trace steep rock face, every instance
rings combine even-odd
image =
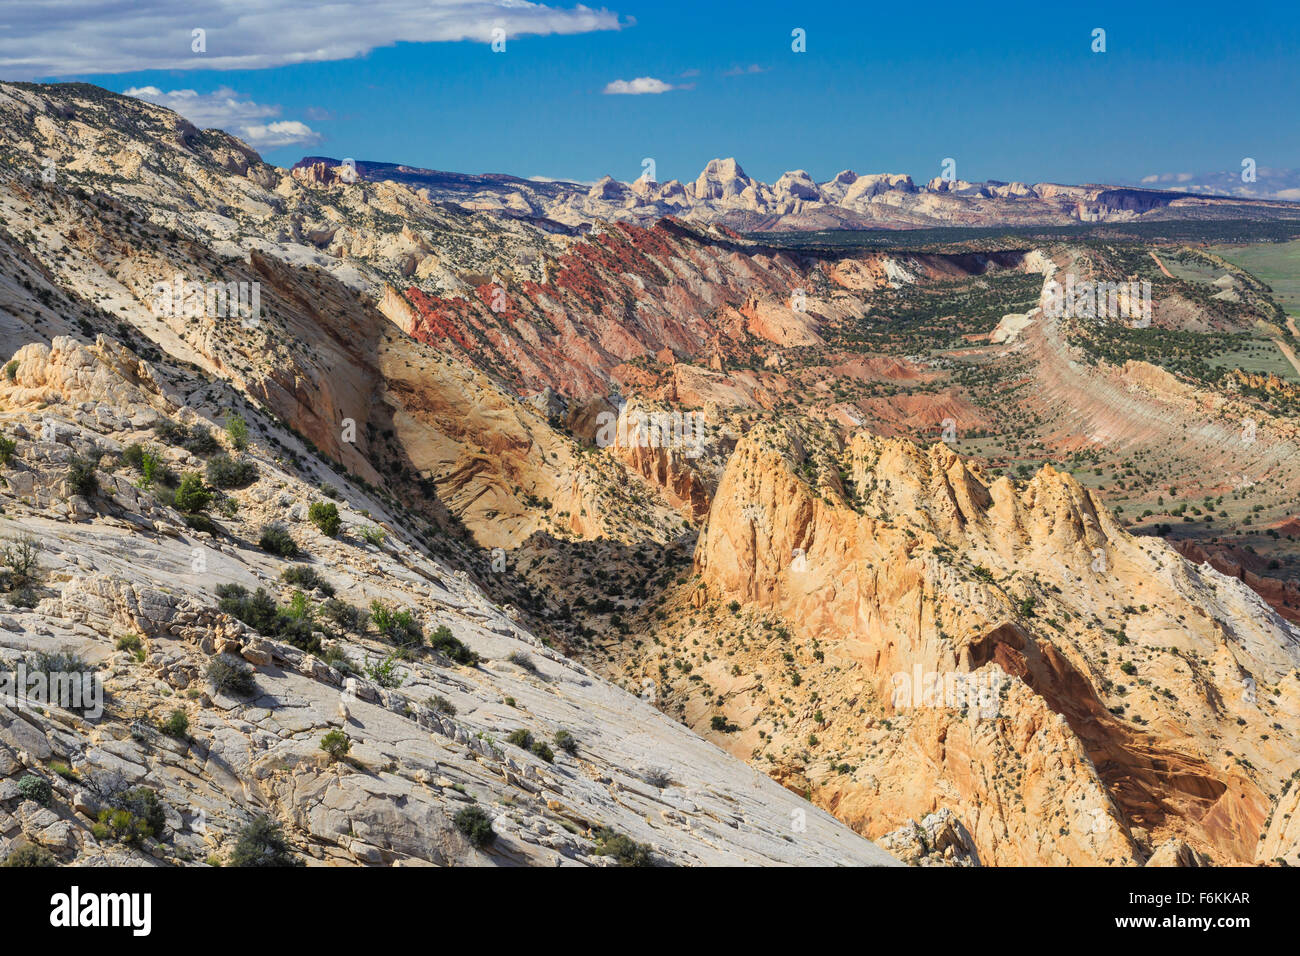
[[[695,559],[701,582],[696,605],[735,599],[780,613],[803,641],[820,641],[840,667],[837,694],[873,697],[902,732],[851,774],[793,781],[811,786],[817,801],[874,835],[948,804],[972,832],[984,862],[1137,861],[1145,856],[1131,829],[1178,836],[1220,862],[1252,860],[1269,807],[1296,760],[1268,729],[1273,720],[1293,723],[1300,636],[1241,583],[1187,563],[1162,542],[1131,538],[1074,479],[1045,469],[1020,488],[1004,477],[992,483],[946,448],[859,435],[849,449],[848,489],[839,489],[839,476],[827,474],[816,495],[793,471],[805,454],[797,435],[741,441],[720,484]],[[987,686],[995,685],[994,669],[1010,679],[994,720],[969,720],[948,707],[898,707],[898,686],[922,675],[974,675]],[[1045,838],[1065,806],[1074,807],[1060,837]],[[848,704],[820,689],[827,712],[840,712]],[[1001,780],[1018,753],[1025,770],[1012,781]],[[1118,617],[1125,625],[1116,633],[1100,623]],[[1237,756],[1226,760],[1212,739]]]
[[[598,844],[602,826],[648,846],[659,863],[686,865],[890,865],[894,860],[838,822],[550,648],[472,583],[418,546],[410,515],[329,469],[307,476],[291,468],[280,453],[301,448],[278,423],[249,408],[251,444],[244,450],[218,445],[253,468],[254,480],[225,493],[213,530],[197,530],[172,506],[161,484],[145,482],[121,450],[157,440],[150,427],[159,420],[201,424],[214,410],[205,402],[182,408],[153,381],[183,372],[148,363],[104,337],[91,347],[60,337],[21,349],[11,375],[0,376],[0,431],[15,441],[0,483],[0,537],[31,540],[37,560],[27,573],[31,599],[5,598],[0,665],[8,672],[26,655],[59,651],[75,656],[68,665],[103,682],[102,708],[5,702],[0,718],[0,857],[25,844],[43,845],[63,862],[85,865],[185,865],[228,857],[242,827],[262,813],[283,825],[292,852],[313,865],[614,865]],[[317,577],[305,599],[313,633],[289,638],[248,622],[221,601],[230,586],[262,589],[281,606],[298,590],[281,577],[289,563],[254,545],[260,526],[279,521],[301,550],[294,563]],[[408,612],[426,635],[439,628],[478,657],[454,660],[418,643],[386,679],[371,667],[393,652],[391,642],[362,624],[338,625],[320,612],[326,590],[354,609],[378,603]],[[153,791],[164,821],[151,835],[123,843],[96,829],[97,814],[135,786]],[[332,486],[342,520],[336,535],[320,534],[304,517],[320,491],[307,477]],[[99,491],[70,497],[63,488],[74,454],[93,464]],[[503,741],[521,726],[545,742],[563,728],[574,744],[532,751]],[[32,773],[50,783],[51,809],[22,798],[16,779]],[[250,669],[250,689],[215,684],[210,669],[215,661]],[[491,845],[470,843],[456,817],[474,809],[493,832]],[[348,735],[348,760],[332,760],[320,747],[328,731]],[[202,469],[203,455],[175,447],[167,452],[176,471]],[[184,717],[185,733],[166,734],[159,727]]]

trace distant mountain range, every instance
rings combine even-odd
[[[792,170],[770,185],[747,175],[735,158],[711,160],[693,182],[638,180],[628,183],[606,176],[594,184],[522,178],[503,174],[463,174],[382,162],[360,161],[351,164],[360,180],[403,182],[433,202],[453,202],[465,208],[577,226],[601,220],[646,223],[671,215],[684,220],[720,224],[742,231],[853,229],[896,229],[943,226],[1025,226],[1155,219],[1300,218],[1300,204],[1239,196],[1204,196],[1204,183],[1186,191],[1119,186],[933,179],[920,186],[905,174],[859,174],[847,169],[825,182],[816,182],[805,170]],[[324,183],[353,175],[336,157],[307,156],[294,166],[295,177]]]

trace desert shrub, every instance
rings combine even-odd
[[[111,804],[118,809],[127,811],[140,821],[144,835],[157,837],[162,834],[165,824],[165,813],[164,808],[155,791],[148,787],[140,786],[117,793],[110,800]]]
[[[61,707],[85,714],[95,708],[97,701],[102,703],[102,698],[95,694],[93,685],[95,669],[75,652],[67,649],[52,652],[40,651],[24,655],[23,665],[29,675],[39,674],[44,676],[52,696],[59,699],[50,701]]]
[[[382,635],[396,644],[407,647],[423,643],[423,630],[420,624],[415,620],[413,612],[409,609],[392,610],[376,600],[371,603],[370,618]]]
[[[536,673],[536,666],[532,660],[526,653],[517,650],[510,653],[507,658],[508,661],[525,670]]]
[[[115,650],[125,651],[135,654],[143,650],[143,638],[139,635],[134,633],[131,633],[120,636],[115,643]]]
[[[516,729],[505,738],[507,742],[522,749],[527,750],[533,746],[534,739],[531,733],[525,729]]]
[[[212,498],[212,492],[204,484],[202,477],[196,472],[188,472],[182,478],[176,490],[174,499],[176,507],[183,512],[192,513],[197,513],[202,511],[210,505]]]
[[[257,817],[241,830],[230,859],[230,865],[238,867],[292,867],[306,865],[294,853],[284,836],[280,826],[263,815]]]
[[[4,436],[0,436],[0,468],[7,467],[16,449],[17,444],[15,440]]]
[[[436,712],[451,716],[455,716],[457,712],[455,707],[445,696],[439,695],[430,696],[426,701],[426,705]]]
[[[42,805],[48,806],[53,797],[53,790],[48,781],[34,774],[27,774],[20,779],[17,786],[20,794],[24,799],[32,800]]]
[[[6,590],[20,590],[31,586],[36,583],[39,569],[39,553],[41,549],[39,541],[33,535],[23,535],[17,538],[8,539],[0,547],[0,579]]]
[[[184,447],[194,455],[209,455],[220,450],[221,446],[209,428],[197,423],[190,427],[189,434],[183,443]]]
[[[336,762],[346,757],[351,748],[351,743],[347,734],[339,729],[333,729],[324,735],[319,745],[321,750],[327,753],[332,761]]]
[[[102,809],[98,816],[98,823],[92,830],[98,840],[111,838],[123,843],[131,843],[152,837],[157,838],[162,834],[165,823],[165,812],[155,791],[147,787],[139,787],[119,792],[110,797],[110,806]]]
[[[319,653],[320,659],[344,675],[350,675],[355,673],[355,669],[341,644],[334,643],[324,647]]]
[[[360,633],[366,627],[366,615],[353,605],[338,599],[330,598],[321,604],[321,614],[341,629]]]
[[[626,836],[603,826],[595,832],[596,846],[595,855],[612,856],[624,867],[647,867],[653,865],[653,851],[650,846],[638,843]]]
[[[465,835],[471,844],[477,848],[483,848],[492,844],[496,838],[496,834],[491,825],[491,819],[482,809],[476,806],[472,806],[463,809],[454,816],[454,824],[461,833]]]
[[[224,454],[217,454],[208,460],[205,469],[208,482],[215,487],[221,489],[231,489],[243,487],[253,482],[257,475],[256,465],[251,461],[244,459],[235,460]]]
[[[272,523],[262,527],[259,542],[259,547],[268,552],[282,557],[291,558],[299,555],[300,549],[286,528],[282,524]]]
[[[213,535],[217,535],[221,530],[210,517],[202,513],[184,513],[182,516],[186,525],[193,530]]]
[[[207,679],[218,692],[245,697],[250,696],[255,692],[256,687],[251,669],[236,660],[223,655],[214,657],[207,669],[206,674]]]
[[[166,735],[173,738],[182,740],[187,737],[189,724],[188,717],[182,709],[175,709],[160,726],[160,730]]]
[[[233,448],[242,451],[248,447],[249,434],[247,424],[241,416],[231,414],[227,419],[225,430]]]
[[[578,742],[576,738],[572,733],[565,729],[560,729],[555,732],[553,741],[558,748],[571,755],[577,751],[578,747]]]
[[[366,525],[361,528],[359,532],[363,540],[367,543],[376,546],[382,545],[386,537],[386,533],[383,529],[375,525]]]
[[[243,586],[236,584],[224,584],[217,587],[218,609],[236,618],[253,629],[265,634],[273,630],[277,611],[275,600],[261,587],[251,594]]]
[[[99,489],[97,469],[94,461],[86,458],[77,457],[70,460],[67,480],[70,496],[94,497]]]
[[[157,451],[145,448],[138,444],[132,444],[125,449],[122,455],[124,462],[140,471],[142,477],[141,486],[146,489],[158,484],[169,486],[176,483],[175,473],[165,464]]]
[[[15,359],[5,364],[4,371],[7,379],[12,382],[16,380],[16,373],[19,366],[19,361]]]
[[[725,716],[719,715],[714,715],[711,719],[711,729],[718,732],[727,733],[732,733],[739,730],[739,726],[729,722]]]
[[[479,658],[477,654],[452,635],[451,630],[445,625],[440,625],[434,632],[430,639],[430,645],[433,650],[459,664],[472,666],[478,662]]]
[[[161,441],[172,446],[180,446],[189,436],[189,430],[181,423],[167,419],[162,419],[154,425],[154,434]]]
[[[8,855],[0,865],[4,867],[54,867],[60,865],[58,859],[46,848],[33,844],[23,844]]]
[[[305,594],[296,591],[290,606],[278,607],[272,597],[261,587],[251,594],[243,586],[231,583],[217,586],[218,609],[236,618],[249,627],[266,636],[283,640],[301,649],[314,653],[320,650],[320,638],[314,635],[313,624],[314,613]]]
[[[307,565],[292,565],[282,570],[281,577],[284,582],[307,591],[319,590],[328,597],[332,597],[335,593],[334,587],[318,572],[313,568]]]
[[[548,763],[553,763],[554,759],[554,754],[551,748],[543,741],[534,741],[529,750],[536,756]]]
[[[341,520],[337,506],[332,502],[316,502],[309,505],[308,516],[320,531],[330,537],[336,536],[341,528]]]
[[[405,679],[398,670],[398,660],[391,654],[381,660],[367,661],[364,667],[365,676],[383,688],[393,688],[400,687]]]

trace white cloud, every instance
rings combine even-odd
[[[1172,172],[1146,175],[1138,180],[1141,185],[1203,195],[1230,196],[1251,199],[1268,199],[1294,201],[1300,198],[1300,170],[1273,167],[1257,166],[1255,181],[1243,182],[1241,169],[1232,169],[1206,173]]]
[[[503,29],[508,42],[516,37],[582,33],[622,28],[616,12],[579,5],[564,10],[522,0],[335,0],[322,6],[318,0],[278,0],[274,5],[255,0],[210,0],[199,6],[188,0],[25,0],[6,9],[4,29],[0,31],[0,74],[7,79],[27,79],[85,74],[106,74],[147,70],[260,69],[298,63],[351,59],[399,42],[492,41],[494,29]],[[204,29],[206,52],[193,52],[192,31]]]
[[[259,104],[249,99],[241,99],[239,93],[225,86],[205,95],[191,89],[164,91],[154,86],[127,88],[126,94],[173,110],[201,128],[220,128],[237,136],[255,148],[272,148],[296,144],[313,144],[320,141],[320,134],[301,121],[273,119],[280,115],[280,106]]]
[[[659,79],[647,76],[636,78],[630,81],[621,79],[610,82],[603,90],[604,94],[624,95],[661,94],[678,88]]]

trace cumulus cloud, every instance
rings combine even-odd
[[[1226,170],[1206,173],[1170,172],[1147,175],[1138,180],[1138,185],[1203,195],[1213,195],[1255,199],[1268,199],[1292,201],[1300,200],[1300,170],[1261,166],[1257,166],[1254,182],[1242,181],[1242,169]]]
[[[280,106],[259,104],[225,86],[205,95],[191,89],[164,91],[154,86],[128,88],[124,94],[172,109],[200,128],[220,128],[237,136],[255,148],[272,148],[296,144],[313,144],[320,141],[320,134],[299,120],[279,120]]]
[[[318,0],[280,0],[273,4],[236,0],[210,0],[199,6],[188,0],[24,0],[5,12],[4,30],[0,30],[0,74],[9,80],[150,70],[261,69],[297,63],[351,59],[399,42],[492,41],[501,29],[507,38],[618,30],[623,26],[616,13],[579,4],[568,10],[520,0],[335,0],[322,6]],[[204,52],[196,52],[194,31],[202,29]]]
[[[647,76],[628,80],[618,79],[607,84],[603,91],[605,94],[616,95],[631,95],[660,94],[679,88],[675,86],[657,78]]]

